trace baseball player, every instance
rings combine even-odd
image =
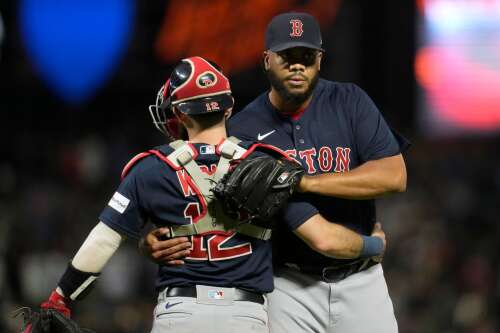
[[[228,133],[249,140],[255,140],[278,147],[302,164],[308,174],[301,179],[298,190],[304,193],[296,197],[303,204],[288,208],[283,217],[285,223],[278,224],[284,229],[274,233],[273,240],[275,271],[275,291],[269,295],[269,313],[271,332],[279,332],[377,332],[384,333],[397,332],[397,323],[379,260],[337,260],[325,255],[299,235],[305,229],[321,238],[323,228],[311,228],[304,217],[321,215],[330,221],[335,221],[364,235],[369,235],[376,224],[374,198],[387,193],[404,191],[406,187],[406,169],[401,153],[410,145],[406,140],[391,130],[370,98],[356,85],[329,81],[319,78],[320,65],[324,53],[319,25],[313,16],[305,13],[284,13],[273,18],[266,31],[266,50],[263,54],[263,65],[272,88],[229,119]],[[171,244],[158,242],[148,235],[151,255],[173,263],[183,263],[177,259],[182,252],[173,253]]]
[[[377,108],[365,92],[356,85],[329,81],[319,78],[320,65],[324,53],[320,28],[314,17],[305,13],[284,13],[273,18],[266,30],[263,64],[271,86],[270,92],[263,93],[230,120],[229,133],[245,139],[254,139],[279,147],[302,164],[308,176],[303,177],[298,190],[303,192],[303,199],[310,203],[308,214],[320,213],[329,220],[338,222],[362,234],[369,235],[375,224],[375,207],[373,198],[387,193],[404,191],[406,187],[406,168],[401,152],[407,148],[408,142],[390,129]],[[275,290],[269,297],[269,312],[272,332],[317,332],[354,333],[375,332],[384,333],[397,332],[397,324],[381,266],[375,261],[366,262],[355,260],[347,262],[329,258],[311,250],[290,232],[276,232],[273,239],[275,253]],[[285,219],[293,220],[296,213],[291,209]],[[298,231],[303,225],[291,223]],[[305,215],[305,209],[302,205],[300,213]]]
[[[263,144],[251,142],[242,142],[233,137],[227,139],[225,120],[231,111],[233,104],[229,81],[215,65],[200,57],[183,59],[174,69],[167,83],[161,88],[155,105],[150,106],[150,112],[158,129],[167,134],[187,137],[189,141],[178,140],[137,155],[124,167],[121,183],[100,216],[100,221],[90,233],[62,276],[57,287],[42,307],[70,316],[69,302],[83,298],[97,279],[102,268],[126,238],[138,239],[145,224],[149,221],[168,230],[169,236],[191,236],[191,246],[182,266],[160,265],[156,285],[159,294],[154,316],[152,332],[269,332],[265,294],[273,290],[273,280],[269,229],[261,225],[242,223],[224,212],[211,193],[213,187],[226,173],[232,160],[272,152],[288,158],[283,152]],[[323,229],[328,238],[321,241],[321,249],[325,255],[343,258],[369,257],[383,254],[385,240],[382,230],[376,230],[372,237],[363,237],[347,228],[326,221],[316,213],[314,219],[308,215],[298,219]],[[290,203],[289,207],[297,209],[304,204],[298,201]],[[314,236],[303,234],[312,244],[315,240]],[[24,332],[33,332],[31,324]],[[289,173],[280,176],[283,182]]]

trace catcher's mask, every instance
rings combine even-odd
[[[229,81],[219,69],[216,65],[200,57],[193,57],[184,59],[175,67],[166,83],[161,87],[157,95],[155,104],[149,106],[149,110],[156,128],[166,135],[176,139],[180,137],[178,120],[174,115],[172,109],[174,107],[179,111],[188,115],[196,115],[214,112],[221,112],[233,107],[234,102],[231,92]]]

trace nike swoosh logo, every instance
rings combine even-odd
[[[275,132],[277,130],[273,130],[269,132],[262,135],[259,133],[257,137],[257,140],[260,141],[264,139]]]
[[[165,304],[165,309],[168,309],[174,306],[183,303],[181,302],[173,303],[167,302],[166,306]]]

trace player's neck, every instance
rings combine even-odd
[[[312,98],[312,95],[300,105],[295,104],[288,102],[284,99],[282,97],[272,86],[269,95],[269,99],[272,105],[280,112],[286,114],[293,114],[301,110],[304,110],[309,104]]]
[[[211,127],[203,129],[199,129],[193,128],[188,130],[189,141],[192,143],[203,143],[217,145],[223,138],[227,138],[227,133],[225,123],[221,121],[221,123]]]

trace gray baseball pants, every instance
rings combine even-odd
[[[388,291],[381,264],[377,264],[367,269],[354,274],[338,282],[330,283],[322,281],[319,277],[304,274],[293,268],[281,268],[275,271],[275,290],[268,295],[270,329],[272,333],[308,332],[325,333],[397,333],[398,329],[391,300]]]
[[[247,301],[233,301],[231,298],[231,290],[234,288],[224,288],[204,286],[198,286],[198,297],[165,297],[166,290],[159,293],[157,306],[155,306],[152,333],[163,333],[167,332],[184,333],[198,333],[202,332],[207,333],[244,333],[248,332],[257,333],[269,333],[267,307],[267,301],[263,304]],[[224,289],[224,299],[219,299],[215,297],[213,291]]]

